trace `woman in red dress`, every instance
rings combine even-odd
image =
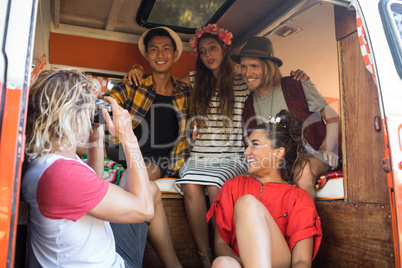
[[[302,123],[283,109],[277,116],[266,123],[257,126],[250,136],[248,147],[244,153],[248,162],[249,176],[241,176],[230,179],[224,184],[207,215],[207,221],[214,215],[217,229],[215,236],[215,251],[218,257],[213,263],[213,267],[310,267],[321,243],[322,233],[320,220],[313,201],[307,192],[287,182],[292,175],[294,165],[305,160],[305,151],[303,142]]]

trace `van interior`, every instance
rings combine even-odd
[[[396,262],[395,255],[389,191],[386,174],[381,163],[385,153],[383,128],[374,128],[374,120],[381,116],[378,92],[372,76],[366,69],[361,55],[356,24],[356,14],[349,1],[335,0],[196,0],[189,1],[182,0],[38,0],[32,67],[42,59],[45,64],[45,69],[78,68],[101,80],[103,92],[108,90],[128,72],[133,64],[141,64],[148,73],[151,69],[138,50],[137,45],[140,35],[150,27],[161,25],[167,26],[178,32],[184,43],[183,56],[174,65],[172,73],[175,77],[182,77],[195,67],[196,58],[188,42],[198,27],[214,22],[233,33],[233,52],[239,51],[249,37],[258,35],[270,38],[274,45],[275,56],[284,61],[281,71],[284,76],[289,75],[291,70],[303,70],[342,119],[340,141],[343,163],[342,195],[339,199],[317,200],[316,205],[322,222],[323,242],[312,267],[394,267]],[[185,215],[182,197],[176,193],[163,193],[163,200],[176,252],[184,267],[200,267],[200,262]],[[15,267],[26,267],[26,228],[29,207],[20,202],[16,248]],[[163,267],[151,246],[147,245],[143,267]],[[371,143],[376,149],[367,148]]]

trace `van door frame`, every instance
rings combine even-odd
[[[351,3],[359,13],[360,11],[368,43],[373,54],[374,61],[375,79],[377,85],[380,103],[380,107],[384,132],[385,157],[382,162],[383,168],[387,175],[387,181],[389,189],[394,240],[395,262],[397,267],[401,267],[400,257],[401,253],[402,213],[402,147],[401,143],[402,127],[402,111],[399,104],[402,103],[402,82],[395,67],[390,47],[386,37],[381,19],[378,0],[355,0]]]
[[[38,0],[9,0],[1,2],[0,38],[2,51],[0,59],[0,85],[1,89],[0,98],[1,103],[0,116],[0,211],[0,267],[14,267],[15,244],[19,202],[22,163],[24,159],[25,141],[25,123],[32,51],[35,29]]]

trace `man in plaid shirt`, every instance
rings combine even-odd
[[[179,59],[183,47],[180,37],[170,29],[165,27],[157,27],[145,32],[141,37],[138,43],[140,51],[150,64],[152,71],[149,75],[144,75],[140,86],[131,85],[127,80],[120,81],[113,89],[104,95],[116,99],[117,103],[130,113],[134,132],[138,139],[138,143],[145,162],[150,180],[162,177],[172,177],[176,176],[188,153],[190,147],[185,135],[187,122],[189,118],[189,105],[190,87],[186,84],[175,80],[171,74],[171,69],[174,62]],[[159,256],[165,267],[181,267],[174,250],[168,225],[161,198],[161,193],[153,181],[150,186],[153,197],[155,215],[149,222],[148,239],[155,251]],[[130,245],[134,242],[142,247],[132,255],[142,255],[145,244],[143,239],[133,236],[129,225],[110,223],[117,243]],[[126,162],[123,150],[119,145],[119,141],[111,136],[106,138],[106,150],[107,156],[125,166]],[[137,256],[134,261],[143,261]],[[137,265],[133,262],[133,267]]]
[[[171,74],[172,64],[179,59],[182,51],[182,43],[179,36],[170,29],[165,27],[157,27],[145,32],[139,40],[139,48],[142,54],[148,61],[152,69],[151,73],[143,77],[142,83],[138,86],[132,85],[126,80],[120,81],[112,90],[105,94],[110,96],[117,100],[118,104],[130,112],[133,122],[134,131],[138,139],[144,159],[147,165],[150,181],[162,177],[175,177],[184,161],[189,149],[189,144],[185,138],[186,125],[189,115],[189,104],[190,86],[174,79]],[[107,149],[108,157],[125,165],[124,152],[117,146],[119,141],[109,137]]]

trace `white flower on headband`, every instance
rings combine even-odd
[[[270,117],[270,119],[266,122],[270,123],[274,123],[279,124],[281,120],[282,119],[278,116],[279,117]]]

